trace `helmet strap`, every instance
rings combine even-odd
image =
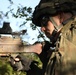
[[[55,28],[55,31],[57,31],[64,26],[62,25],[64,24],[60,24],[59,27],[52,17],[50,17],[50,21],[51,21]]]

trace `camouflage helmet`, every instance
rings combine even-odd
[[[36,6],[32,16],[32,22],[37,26],[41,26],[40,21],[41,17],[45,15],[51,15],[52,16],[58,13],[59,12],[69,12],[70,11],[71,13],[72,10],[76,10],[76,0],[41,0],[39,4]]]

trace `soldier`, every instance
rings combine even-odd
[[[35,45],[32,46],[32,48],[29,48],[31,49],[26,52],[34,52],[38,54],[43,64],[43,70],[42,68],[40,73],[39,71],[39,75],[76,75],[76,57],[75,59],[76,51],[76,38],[75,40],[76,36],[76,1],[74,0],[41,0],[39,4],[36,7],[33,13],[33,15],[32,22],[37,26],[41,27],[41,29],[50,40],[50,42],[45,41],[44,43],[39,43]],[[31,73],[28,75],[37,75],[35,74],[31,74]],[[35,49],[32,49],[33,48]]]
[[[76,38],[75,40],[76,36],[76,1],[74,0],[41,0],[39,4],[40,5],[37,5],[33,14],[33,17],[32,22],[36,25],[40,27],[41,27],[41,29],[50,40],[52,44],[50,44],[49,54],[48,54],[49,60],[47,64],[47,65],[46,69],[44,73],[46,73],[43,75],[76,75],[76,60],[75,56],[76,50]],[[47,57],[46,55],[44,58]],[[49,55],[50,54],[50,57]]]

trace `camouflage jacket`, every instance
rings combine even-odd
[[[74,19],[69,21],[63,28],[61,32],[62,32],[62,35],[61,35],[59,47],[57,52],[53,52],[49,60],[46,70],[45,75],[76,75],[76,57],[75,59],[76,53],[76,18],[74,18]],[[52,62],[53,57],[54,59]]]

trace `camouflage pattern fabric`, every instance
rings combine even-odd
[[[45,74],[46,75],[76,75],[76,57],[75,59],[76,53],[76,18],[73,20],[71,20],[63,27],[62,32],[60,43],[60,45],[58,49],[59,49],[58,52],[53,52],[49,60]],[[53,62],[52,60],[53,58]]]

